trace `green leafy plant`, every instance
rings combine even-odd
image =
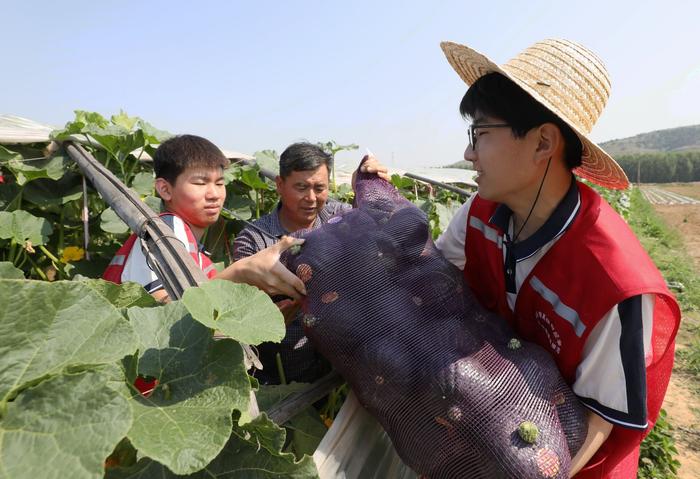
[[[666,411],[662,409],[658,419],[654,427],[650,433],[642,443],[640,451],[638,478],[643,479],[672,479],[676,477],[677,470],[680,466],[679,461],[675,458],[678,454],[672,432],[673,428],[666,418]]]
[[[116,285],[99,280],[45,282],[0,278],[0,300],[4,304],[17,302],[16,307],[0,310],[0,329],[9,333],[0,336],[0,350],[7,352],[0,358],[0,455],[6,477],[21,478],[45,477],[45,458],[50,457],[52,473],[58,477],[89,478],[106,477],[154,477],[196,474],[206,467],[210,471],[266,469],[269,474],[287,477],[317,477],[311,457],[282,452],[286,433],[263,415],[254,419],[249,415],[251,388],[239,340],[258,330],[258,340],[278,340],[284,325],[282,315],[267,297],[253,287],[215,280],[204,287],[257,312],[252,325],[227,339],[214,340],[212,328],[196,319],[204,312],[220,307],[231,322],[246,323],[248,310],[229,308],[192,289],[187,291],[188,300],[160,306],[137,284]],[[157,379],[157,387],[145,396],[133,386],[138,376]]]
[[[317,143],[317,145],[331,155],[333,162],[333,166],[330,173],[331,186],[331,190],[334,194],[338,192],[335,176],[335,156],[338,152],[343,151],[351,151],[359,149],[357,144],[340,145],[333,140],[329,140],[331,141]]]

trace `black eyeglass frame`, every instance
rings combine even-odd
[[[490,124],[486,123],[484,124],[469,124],[468,130],[469,146],[471,146],[472,150],[475,150],[477,139],[475,132],[476,129],[487,128],[494,128],[511,127],[511,125],[506,123],[492,123]]]

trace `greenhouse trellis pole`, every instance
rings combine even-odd
[[[142,241],[145,255],[157,276],[162,282],[170,298],[176,300],[181,298],[187,288],[198,285],[206,281],[207,277],[194,262],[183,243],[177,239],[171,228],[160,219],[159,215],[141,201],[139,197],[81,146],[71,142],[64,142],[63,145],[69,155],[78,165],[106,202],[114,209],[117,214]]]

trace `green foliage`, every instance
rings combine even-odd
[[[206,469],[184,477],[192,479],[221,479],[232,478],[261,479],[281,478],[298,479],[310,479],[319,477],[311,457],[306,456],[298,462],[292,454],[281,451],[281,446],[285,441],[285,429],[281,428],[268,419],[264,413],[256,419],[242,427],[235,426],[229,440],[217,457],[207,465]],[[178,479],[184,476],[176,475],[160,464],[147,457],[128,467],[108,470],[105,478],[110,479]]]
[[[312,455],[328,429],[322,420],[326,418],[332,419],[339,408],[347,394],[347,386],[342,386],[332,391],[320,413],[313,407],[309,407],[289,420],[284,426],[287,431],[286,441],[284,441],[284,450],[293,453],[299,460],[304,454]],[[261,410],[267,410],[290,395],[298,392],[309,385],[302,383],[293,383],[281,385],[261,385],[256,395],[258,399],[258,404]],[[339,391],[342,391],[342,400],[339,396]],[[332,415],[328,412],[332,408]]]
[[[642,244],[662,273],[667,282],[679,283],[683,285],[682,291],[674,291],[683,311],[697,311],[700,306],[700,282],[693,267],[693,263],[684,251],[683,240],[676,231],[666,225],[663,220],[643,197],[638,189],[632,188],[630,195],[630,205],[628,222]]]
[[[278,308],[271,302],[266,294],[257,288],[246,284],[240,284],[222,280],[213,280],[197,288],[190,289],[185,292],[182,301],[194,319],[210,328],[215,329],[236,340],[249,344],[258,344],[266,340],[278,342],[282,340],[285,334],[284,319]]]
[[[14,307],[0,309],[0,433],[0,462],[3,466],[0,476],[16,478],[57,477],[102,478],[107,464],[107,477],[173,477],[177,474],[190,474],[194,477],[223,477],[237,470],[244,477],[317,477],[312,458],[283,452],[286,433],[263,415],[254,420],[247,414],[252,384],[245,370],[242,347],[234,339],[214,340],[212,329],[195,320],[181,301],[158,307],[140,286],[132,283],[120,285],[90,279],[50,282],[0,279],[0,303]],[[276,310],[270,317],[257,316],[259,323],[284,323],[269,298],[263,297],[248,305],[261,311]],[[157,388],[146,398],[132,386],[137,375],[158,379]],[[249,300],[249,289],[224,291],[235,305]],[[224,306],[207,304],[207,295],[197,298],[197,309],[207,311]],[[313,436],[305,430],[297,442],[309,452]],[[279,339],[279,335],[265,337],[263,327],[257,333],[261,340]]]
[[[74,282],[43,282],[8,280],[0,280],[0,304],[14,306],[0,308],[0,323],[4,332],[0,337],[0,349],[3,353],[0,371],[0,410],[20,392],[49,376],[60,374],[71,366],[110,363],[132,352],[136,345],[136,337],[131,327],[114,306],[85,285]]]
[[[0,171],[5,181],[0,191],[0,260],[9,261],[29,278],[48,279],[54,275],[61,279],[66,279],[79,272],[95,275],[102,271],[128,233],[128,228],[113,212],[88,184],[86,188],[87,197],[83,199],[83,180],[75,164],[59,148],[46,144],[0,146]],[[151,195],[153,191],[153,174],[151,162],[142,161],[145,152],[152,153],[156,145],[170,136],[137,117],[130,117],[123,112],[108,119],[96,113],[76,111],[75,119],[66,124],[65,128],[53,132],[52,137],[58,140],[75,140],[85,142],[86,149],[120,178],[126,184],[142,195]],[[69,247],[84,247],[83,237],[90,237],[90,260],[65,260],[64,250]],[[83,202],[87,202],[87,223],[83,222],[82,214]]]
[[[210,328],[195,322],[181,302],[173,302],[163,307],[151,308],[130,308],[128,314],[131,324],[139,337],[138,374],[158,379],[158,386],[148,398],[143,398],[137,391],[124,391],[131,396],[135,421],[127,435],[131,443],[142,454],[156,460],[178,474],[192,473],[201,469],[214,459],[227,442],[233,426],[232,415],[234,410],[241,411],[246,419],[250,395],[250,386],[243,361],[242,347],[233,340],[214,341]]]
[[[0,458],[3,464],[4,478],[27,478],[50,477],[92,478],[101,477],[104,459],[127,432],[132,422],[131,413],[127,399],[108,386],[109,377],[93,369],[72,374],[56,375],[23,392],[16,400],[9,403],[0,423]]]
[[[171,136],[168,132],[158,130],[138,117],[130,117],[123,112],[113,116],[108,120],[95,112],[76,111],[76,117],[74,121],[67,123],[63,129],[52,132],[52,138],[56,140],[69,140],[75,138],[84,138],[89,145],[94,145],[93,154],[102,162],[114,172],[118,174],[124,183],[130,186],[135,175],[144,169],[144,165],[140,161],[142,154]]]
[[[24,279],[24,275],[22,271],[14,267],[13,263],[2,261],[4,262],[0,262],[0,279]]]
[[[619,156],[615,158],[632,182],[651,183],[685,182],[700,181],[700,150],[690,151],[638,153]]]
[[[21,146],[15,147],[18,151],[12,151],[0,146],[0,163],[13,173],[17,180],[17,185],[24,185],[33,180],[43,178],[49,178],[55,180],[60,179],[64,174],[68,161],[64,156],[60,155],[45,158],[42,151]],[[21,152],[30,157],[27,161],[19,151],[23,151]]]
[[[46,243],[53,230],[50,224],[46,219],[35,216],[25,211],[19,210],[11,212],[0,211],[0,239],[8,240],[12,243],[23,245],[30,243],[30,245],[41,245]]]
[[[279,174],[279,156],[275,150],[266,149],[268,150],[257,151],[254,154],[256,164],[265,169],[275,174]]]
[[[341,145],[332,140],[325,142],[318,142],[317,145],[331,156],[332,160],[332,167],[330,173],[331,186],[331,190],[333,193],[337,193],[337,186],[335,178],[335,156],[338,152],[343,151],[350,151],[358,149],[358,145],[355,144]]]
[[[88,478],[101,476],[103,460],[122,438],[131,425],[132,418],[127,400],[107,385],[113,379],[108,367],[136,348],[136,337],[131,327],[117,309],[99,295],[80,283],[0,280],[0,303],[14,306],[0,309],[0,351],[4,351],[0,358],[0,461],[9,477],[24,478],[47,477],[45,458],[50,458],[53,477],[71,477]]]
[[[117,308],[127,308],[135,306],[146,307],[151,307],[158,304],[152,296],[146,292],[144,288],[138,283],[129,282],[119,285],[106,280],[85,278],[77,276],[75,279],[99,294]]]
[[[582,181],[587,184],[587,185],[593,187],[610,206],[612,206],[615,211],[626,220],[629,220],[631,203],[630,198],[630,190],[615,190],[601,187],[585,180]]]
[[[697,379],[700,375],[700,338],[695,338],[687,348],[677,351],[676,355],[677,359],[677,364],[673,367],[677,367],[681,370],[690,374]]]
[[[676,477],[677,470],[680,466],[679,462],[675,457],[678,453],[672,433],[673,428],[666,418],[666,411],[662,409],[658,419],[654,427],[650,433],[641,444],[638,474],[638,479],[672,479]]]
[[[442,233],[461,206],[466,199],[450,191],[441,189],[436,190],[430,185],[420,182],[408,177],[403,177],[393,173],[391,178],[391,182],[399,191],[403,196],[412,201],[428,216],[429,226],[432,234],[432,238],[435,239]]]

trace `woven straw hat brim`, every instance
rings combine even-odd
[[[522,72],[517,68],[509,64],[501,66],[497,65],[484,55],[466,46],[451,42],[442,42],[441,47],[450,64],[466,84],[470,86],[487,73],[497,72],[512,80],[535,99],[546,107],[572,128],[582,142],[582,165],[574,170],[577,175],[601,186],[614,189],[625,189],[630,185],[625,173],[615,160],[601,148],[589,139],[585,131],[561,112],[561,108],[553,104],[528,83],[521,78]],[[546,88],[550,88],[549,83],[540,82]]]

